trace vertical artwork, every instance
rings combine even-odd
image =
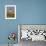
[[[5,19],[16,19],[16,5],[5,5]]]

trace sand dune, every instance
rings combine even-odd
[[[7,12],[7,17],[15,17],[15,13],[13,12]]]

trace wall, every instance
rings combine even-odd
[[[9,32],[13,31],[11,32],[18,32],[17,28],[17,24],[46,24],[46,0],[0,0],[0,44],[3,43],[1,44],[6,43],[8,43],[8,41],[7,37],[9,33]],[[16,13],[17,17],[16,20],[6,20],[4,19],[5,13],[5,7],[3,6],[8,5],[10,4],[12,5],[16,5]],[[16,40],[16,42],[17,42],[17,41]]]

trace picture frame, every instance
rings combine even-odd
[[[16,5],[5,5],[5,19],[16,19]]]
[[[46,41],[46,24],[18,24],[18,41],[20,43],[22,40],[31,40],[31,41]],[[28,30],[28,33],[26,34],[28,36],[26,39],[25,37],[22,37],[26,35],[23,35],[25,33],[23,32],[23,34],[22,34],[22,31],[27,31]],[[23,38],[21,39],[21,38]],[[28,35],[27,34],[28,34]],[[39,35],[39,36],[38,35]],[[30,37],[29,37],[30,36]],[[37,37],[36,36],[37,36]],[[32,37],[32,38],[31,38]]]

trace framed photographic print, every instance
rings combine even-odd
[[[23,43],[21,41],[25,40],[38,41],[46,41],[46,25],[44,24],[19,24],[18,27],[18,42],[19,42]]]
[[[16,5],[5,5],[5,19],[16,19]]]

